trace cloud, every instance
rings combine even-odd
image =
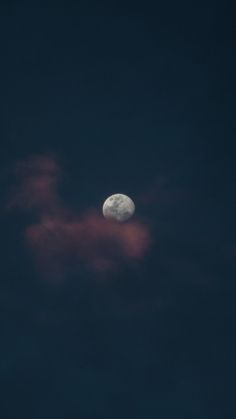
[[[150,234],[147,226],[139,221],[132,221],[122,224],[104,219],[97,211],[90,211],[80,215],[63,205],[62,200],[58,194],[57,189],[62,171],[54,157],[48,156],[36,156],[18,164],[16,170],[19,181],[9,206],[32,211],[37,217],[37,222],[28,226],[24,233],[27,245],[31,250],[40,273],[48,277],[63,277],[67,274],[76,272],[82,267],[97,272],[109,272],[119,269],[125,264],[143,260],[150,244]]]
[[[68,219],[67,217],[47,216],[41,219],[39,223],[28,227],[25,233],[27,242],[34,251],[39,269],[44,271],[53,272],[58,275],[76,271],[81,264],[92,270],[99,272],[110,271],[118,268],[122,263],[134,260],[139,260],[143,258],[149,244],[149,235],[145,227],[138,222],[121,225],[107,221],[94,212],[87,214],[81,218]]]
[[[17,163],[14,172],[17,180],[17,184],[8,205],[9,208],[14,207],[26,210],[34,210],[41,213],[47,213],[59,209],[60,201],[57,191],[57,187],[61,172],[59,166],[54,157],[48,156],[32,156],[26,160]]]

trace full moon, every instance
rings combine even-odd
[[[122,222],[126,221],[131,218],[135,211],[135,207],[134,203],[131,198],[123,194],[118,193],[113,195],[112,195],[106,199],[103,205],[103,213],[104,217],[108,219],[113,219]]]

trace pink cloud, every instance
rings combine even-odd
[[[39,271],[48,277],[63,277],[66,273],[77,272],[81,266],[96,272],[107,272],[119,269],[124,264],[135,262],[143,259],[150,245],[150,234],[147,226],[139,221],[131,221],[123,224],[106,220],[99,212],[88,212],[81,216],[75,213],[63,205],[57,191],[58,182],[61,174],[61,170],[54,157],[40,156],[31,158],[18,164],[16,171],[20,181],[10,205],[21,209],[34,211],[38,218],[37,223],[29,225],[25,231],[26,242],[32,252]]]
[[[27,242],[33,250],[36,257],[37,264],[40,270],[62,274],[67,272],[74,271],[83,264],[89,269],[102,272],[117,269],[124,262],[142,259],[149,245],[149,234],[145,226],[137,222],[133,223],[120,225],[106,220],[96,213],[88,213],[84,217],[69,219],[71,218],[53,216],[42,218],[39,223],[28,227],[25,233]]]
[[[42,212],[48,212],[59,207],[60,201],[57,191],[57,187],[61,171],[55,159],[49,156],[35,156],[16,164],[15,173],[18,183],[16,187],[12,198],[9,203],[8,207],[17,207],[25,210],[32,209]]]

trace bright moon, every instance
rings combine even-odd
[[[126,221],[131,218],[135,211],[135,207],[134,203],[131,198],[123,194],[118,193],[113,195],[112,195],[106,199],[103,205],[103,213],[104,217],[108,219],[113,219],[122,222]]]

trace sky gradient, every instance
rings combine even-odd
[[[2,41],[1,84],[1,156],[1,201],[0,328],[1,332],[0,361],[1,419],[50,419],[232,419],[236,417],[235,390],[236,317],[235,168],[235,149],[234,86],[235,68],[233,12],[226,2],[178,3],[171,1],[152,10],[78,5],[59,2],[46,5],[38,1],[33,4],[8,2],[1,3],[0,32]],[[133,219],[122,225],[110,223],[102,217],[102,204],[109,194],[125,193],[135,201],[136,211]]]

